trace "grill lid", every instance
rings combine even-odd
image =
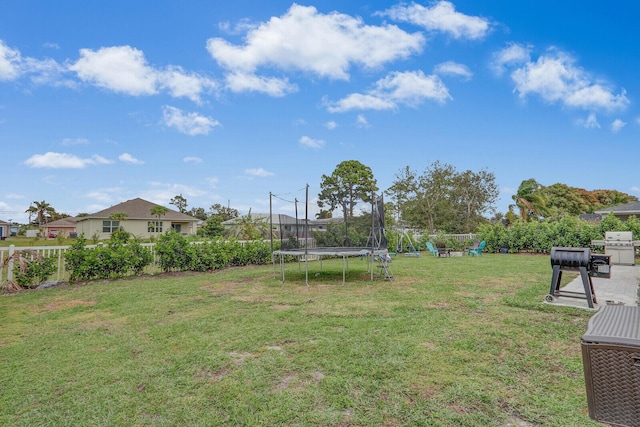
[[[619,243],[628,244],[632,244],[633,240],[633,233],[629,231],[610,231],[605,233],[605,240],[607,244]]]

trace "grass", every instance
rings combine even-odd
[[[0,296],[0,425],[193,426],[231,425],[244,426],[460,426],[599,425],[588,418],[580,345],[591,312],[542,304],[549,287],[551,272],[548,256],[488,255],[480,257],[438,258],[423,254],[420,258],[398,257],[391,264],[395,280],[370,282],[366,261],[350,259],[346,285],[342,285],[342,261],[310,262],[310,286],[305,286],[304,274],[295,263],[287,264],[285,284],[270,266],[233,269],[207,274],[179,274],[92,283]]]

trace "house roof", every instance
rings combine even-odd
[[[75,217],[66,217],[47,223],[46,226],[49,227],[67,227],[72,228],[76,226],[76,221],[79,219]]]
[[[614,214],[633,215],[640,215],[640,201],[635,201],[625,204],[611,207],[595,211],[594,213],[599,214],[606,214],[612,211]]]
[[[112,215],[116,213],[123,213],[127,215],[127,220],[155,220],[158,218],[151,214],[151,210],[155,207],[160,205],[150,202],[140,198],[136,198],[121,203],[87,216],[83,217],[77,217],[76,221],[82,221],[90,219],[107,219]],[[173,210],[169,209],[165,215],[161,216],[161,220],[178,221],[185,221],[196,222],[200,220],[189,215]]]

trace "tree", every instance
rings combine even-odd
[[[149,228],[149,232],[157,232],[159,233],[160,228],[159,224],[160,222],[160,218],[165,215],[169,210],[169,209],[165,207],[160,205],[157,205],[150,209],[150,214],[156,217],[158,220],[156,224],[150,224]]]
[[[41,227],[48,222],[48,220],[55,214],[55,210],[50,204],[43,200],[42,202],[34,201],[32,205],[24,212],[29,214],[30,222],[31,220],[31,216],[35,215],[37,220],[38,226]]]
[[[180,194],[171,199],[170,203],[178,208],[179,212],[184,213],[186,212],[187,203],[187,199],[182,196],[182,194]]]
[[[430,233],[439,230],[450,230],[456,227],[456,216],[453,201],[453,191],[454,179],[457,173],[453,166],[436,161],[427,167],[421,176],[407,166],[396,175],[396,179],[387,191],[389,195],[396,195],[396,199],[399,205],[398,209],[401,213],[401,221],[417,228],[425,229]]]
[[[353,217],[356,204],[360,201],[367,202],[371,200],[371,194],[378,190],[372,170],[358,161],[354,160],[349,160],[339,163],[333,172],[330,176],[322,175],[321,187],[321,191],[318,196],[318,205],[321,209],[326,205],[329,211],[333,211],[339,207],[341,207],[345,217]]]
[[[196,208],[192,208],[188,211],[186,213],[191,216],[199,219],[205,221],[208,217],[207,213],[204,208],[198,207]]]
[[[122,223],[126,221],[128,217],[129,216],[125,213],[121,212],[115,212],[108,217],[112,221],[118,221],[118,228],[124,230],[123,224]]]
[[[543,188],[543,190],[548,203],[546,203],[549,215],[552,217],[559,217],[565,215],[569,215],[576,216],[587,211],[585,201],[582,196],[579,189],[561,183],[557,183]]]
[[[526,221],[533,217],[537,217],[547,213],[547,199],[545,196],[542,185],[538,183],[534,178],[523,180],[518,189],[517,193],[512,196],[512,198],[519,209],[522,221]]]
[[[494,205],[499,196],[499,189],[495,181],[495,175],[487,170],[482,170],[476,173],[468,170],[455,176],[453,185],[455,198],[455,203],[458,208],[458,213],[459,223],[462,227],[460,231],[464,233],[469,233],[475,231],[480,223],[484,222],[483,213],[496,211]]]
[[[482,215],[495,212],[495,203],[499,195],[499,191],[494,174],[484,169],[477,172],[469,170],[460,173],[451,165],[437,161],[430,164],[421,175],[407,166],[396,174],[392,186],[385,191],[396,203],[395,209],[402,225],[409,225],[416,228],[425,229],[429,233],[440,231],[466,233],[475,231],[479,224],[488,220]]]
[[[317,213],[315,215],[316,219],[327,219],[332,218],[332,212],[328,210],[324,210],[322,209]]]
[[[244,240],[258,240],[270,238],[270,226],[266,217],[252,217],[251,208],[247,215],[238,218],[236,223],[230,233],[236,238]]]
[[[216,203],[210,207],[210,216],[214,216],[218,218],[221,222],[236,218],[239,216],[239,211],[236,209]]]

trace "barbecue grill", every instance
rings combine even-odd
[[[551,251],[550,259],[553,272],[549,294],[544,298],[548,302],[553,302],[556,298],[561,296],[565,297],[585,299],[587,300],[589,308],[593,308],[597,301],[591,277],[597,277],[610,278],[610,256],[598,254],[591,255],[591,248],[553,247]],[[560,285],[563,271],[579,271],[582,280],[584,292],[576,292],[564,290],[560,290]]]
[[[591,244],[595,246],[604,246],[606,255],[611,255],[611,264],[622,265],[635,265],[635,256],[636,246],[640,246],[640,241],[633,241],[633,233],[629,231],[610,231],[605,233],[605,240],[592,240]]]

